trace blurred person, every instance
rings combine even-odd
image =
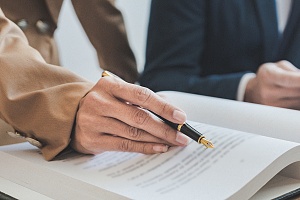
[[[281,107],[295,109],[300,109],[300,51],[300,1],[287,0],[265,1],[256,0],[252,1],[246,0],[192,0],[188,1],[178,0],[152,0],[146,52],[146,61],[145,68],[140,80],[141,85],[148,87],[154,91],[173,90],[210,96]]]

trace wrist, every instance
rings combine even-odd
[[[238,87],[237,94],[237,100],[240,101],[245,101],[245,97],[246,89],[247,86],[249,81],[255,78],[257,76],[253,73],[247,73],[245,74],[244,74],[240,80]]]
[[[254,103],[253,98],[254,94],[255,82],[255,77],[254,77],[250,79],[249,80],[246,86],[244,96],[244,101],[247,102]]]

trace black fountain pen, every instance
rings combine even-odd
[[[184,134],[200,144],[202,144],[207,148],[214,148],[214,147],[213,143],[206,139],[203,134],[198,131],[192,127],[192,126],[185,122],[184,124],[177,124],[170,121],[156,114],[151,111],[149,111],[159,118],[165,123],[171,127]]]
[[[159,118],[165,123],[171,127],[182,133],[186,135],[192,139],[200,144],[203,144],[205,147],[210,148],[214,148],[214,145],[208,140],[204,137],[204,135],[195,129],[190,125],[187,123],[181,124],[177,124],[170,121],[156,114],[151,111],[148,112],[150,112]],[[119,77],[110,72],[106,71],[103,71],[102,76],[103,77],[108,76],[112,76],[118,78],[120,78]]]

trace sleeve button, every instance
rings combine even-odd
[[[26,138],[17,132],[15,132],[7,131],[7,134],[12,137],[15,138]]]
[[[29,25],[27,20],[26,19],[22,19],[16,22],[16,24],[22,29],[20,30],[24,30],[23,31],[27,29]]]
[[[39,33],[43,34],[47,34],[50,30],[50,25],[47,21],[39,20],[36,22],[36,27]]]
[[[26,139],[26,141],[27,141],[34,146],[38,147],[39,148],[43,147],[42,146],[42,145],[38,140],[28,137],[24,139]]]

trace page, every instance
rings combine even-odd
[[[158,92],[167,98],[168,101],[180,107],[187,113],[188,119],[194,121],[242,131],[268,136],[300,143],[300,130],[299,126],[300,122],[300,111],[275,107],[261,105],[224,99],[192,94],[170,91]]]
[[[11,155],[21,158],[46,168],[84,182],[124,196],[133,199],[194,199],[199,197],[199,199],[242,199],[249,198],[282,169],[291,163],[299,161],[300,148],[299,144],[228,129],[216,127],[199,123],[191,123],[215,144],[215,149],[206,149],[192,140],[187,147],[177,147],[172,149],[166,153],[154,155],[144,155],[135,153],[113,152],[106,152],[96,156],[84,156],[79,154],[75,154],[66,159],[49,162],[44,161],[37,152],[27,145],[23,145],[0,148],[0,150],[4,151]]]
[[[49,162],[45,161],[37,149],[27,143],[23,143],[19,145],[11,145],[11,147],[16,154],[16,156],[11,156],[10,154],[0,151],[1,166],[0,171],[0,178],[14,183],[20,186],[12,189],[19,191],[11,194],[5,188],[0,188],[8,194],[14,196],[24,188],[34,192],[29,193],[32,198],[36,195],[31,195],[37,193],[52,199],[79,199],[98,200],[99,198],[113,200],[127,200],[129,199],[122,196],[103,189],[91,184],[82,181],[78,179],[59,172],[46,167]],[[21,199],[26,199],[23,195]],[[81,173],[80,169],[77,173]],[[20,154],[16,153],[20,151]],[[69,167],[68,165],[63,167]],[[37,163],[34,162],[35,159]]]
[[[300,179],[295,179],[280,175],[277,175],[269,181],[267,185],[266,185],[262,188],[256,194],[249,199],[251,200],[255,200],[270,199],[274,199],[281,196],[282,195],[290,192],[300,188]]]
[[[33,191],[27,188],[13,182],[0,177],[0,183],[1,187],[0,192],[2,192],[5,194],[10,194],[8,195],[15,199],[30,200],[54,200],[46,196],[39,193]],[[5,199],[8,200],[9,200],[9,198]],[[0,194],[0,198],[1,200],[1,196]]]

